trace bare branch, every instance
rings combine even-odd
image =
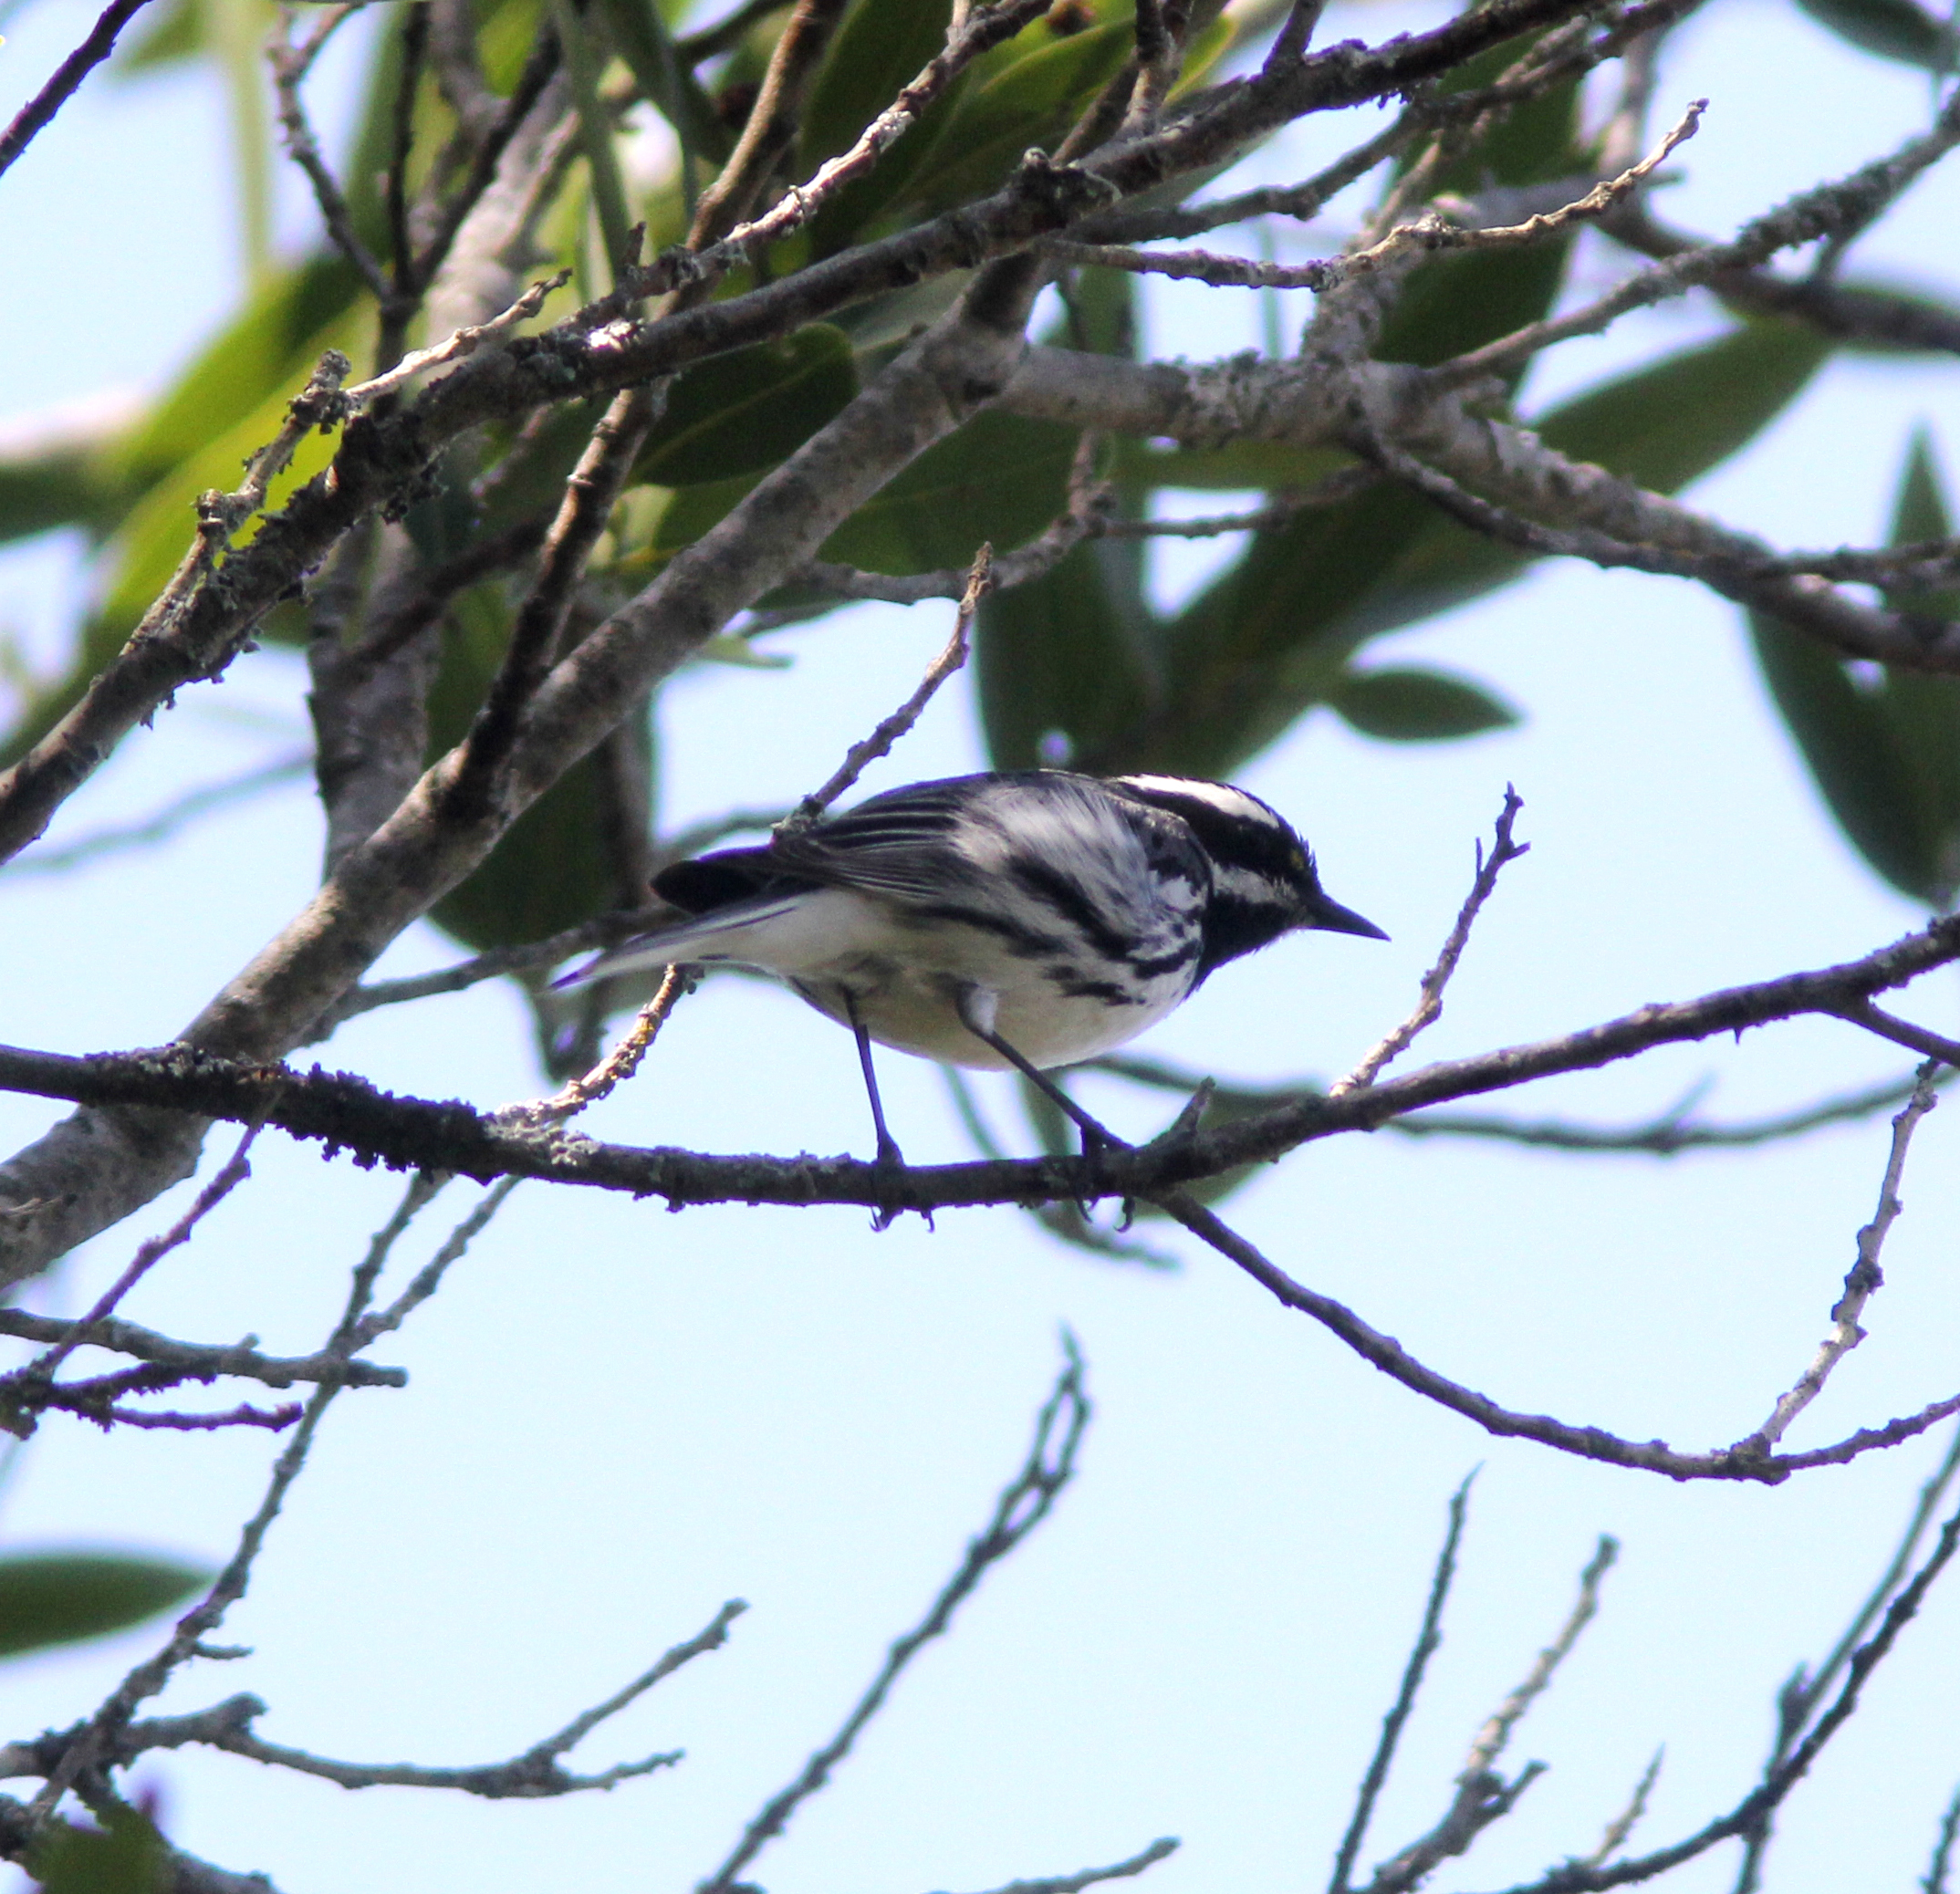
[[[1708,1091],[1710,1080],[1698,1081],[1677,1103],[1653,1118],[1628,1126],[1597,1125],[1559,1119],[1532,1119],[1432,1109],[1390,1120],[1381,1129],[1413,1139],[1460,1137],[1580,1153],[1647,1155],[1668,1158],[1696,1149],[1746,1149],[1796,1137],[1829,1125],[1860,1121],[1910,1098],[1918,1080],[1912,1077],[1829,1097],[1791,1111],[1724,1122],[1699,1120],[1692,1115]],[[1244,1115],[1326,1097],[1322,1087],[1301,1080],[1265,1086],[1219,1082],[1191,1070],[1130,1054],[1116,1054],[1088,1061],[1086,1066],[1151,1087],[1189,1095],[1201,1084],[1211,1083],[1215,1095]],[[1935,1087],[1960,1076],[1944,1067]]]
[[[1645,1767],[1625,1807],[1609,1823],[1596,1849],[1584,1858],[1585,1864],[1593,1867],[1603,1865],[1622,1847],[1644,1814],[1664,1759],[1664,1748],[1657,1750]]]
[[[1924,1055],[1929,1060],[1960,1068],[1960,1043],[1890,1014],[1867,1001],[1850,1003],[1839,1015],[1879,1036]]]
[[[1397,224],[1379,242],[1341,257],[1295,265],[1283,265],[1209,252],[1160,253],[1058,237],[1042,239],[1037,248],[1059,261],[1204,282],[1214,286],[1326,291],[1418,255],[1461,251],[1479,252],[1531,245],[1561,235],[1575,224],[1604,218],[1644,182],[1674,149],[1694,134],[1707,100],[1692,101],[1685,114],[1649,157],[1614,178],[1600,182],[1583,196],[1514,225],[1476,226],[1449,222],[1449,205],[1441,203],[1409,222]]]
[[[1429,1661],[1442,1642],[1441,1623],[1443,1609],[1454,1581],[1456,1559],[1462,1537],[1473,1471],[1450,1499],[1445,1539],[1439,1553],[1419,1631],[1405,1665],[1396,1700],[1384,1718],[1381,1735],[1359,1788],[1353,1813],[1337,1853],[1328,1894],[1349,1894],[1353,1868],[1409,1715],[1412,1712]]]
[[[1513,842],[1515,818],[1523,806],[1513,786],[1507,784],[1490,855],[1486,859],[1480,842],[1476,848],[1476,869],[1472,888],[1434,963],[1422,978],[1418,1005],[1408,1018],[1381,1039],[1349,1074],[1328,1087],[1330,1098],[1371,1086],[1381,1072],[1441,1015],[1444,993],[1465,948],[1475,921],[1506,864],[1527,852],[1530,845]]]
[[[1526,1678],[1495,1712],[1474,1740],[1465,1767],[1456,1779],[1457,1793],[1450,1807],[1435,1826],[1377,1869],[1366,1894],[1402,1894],[1417,1886],[1444,1860],[1465,1853],[1484,1829],[1508,1813],[1529,1785],[1546,1767],[1540,1763],[1530,1763],[1508,1783],[1493,1767],[1535,1697],[1542,1693],[1597,1609],[1600,1586],[1618,1554],[1617,1543],[1603,1535],[1581,1577],[1575,1606],[1552,1643],[1541,1651]]]
[[[1859,1320],[1871,1296],[1883,1284],[1880,1255],[1889,1230],[1903,1207],[1897,1194],[1913,1130],[1939,1101],[1931,1083],[1934,1067],[1931,1063],[1920,1069],[1914,1090],[1904,1108],[1893,1119],[1891,1149],[1873,1220],[1858,1232],[1856,1260],[1845,1279],[1843,1295],[1830,1312],[1834,1327],[1798,1381],[1778,1400],[1769,1418],[1738,1446],[1745,1452],[1767,1450],[1779,1441],[1794,1419],[1818,1396],[1836,1364],[1865,1337]]]
[[[84,40],[69,54],[31,100],[21,108],[0,138],[0,173],[8,169],[42,129],[52,120],[94,68],[108,57],[122,27],[147,4],[147,0],[111,0]]]
[[[319,47],[317,41],[297,47],[277,33],[268,44],[266,55],[273,75],[278,118],[288,156],[308,181],[324,225],[334,245],[353,266],[368,290],[385,310],[395,301],[394,288],[381,263],[368,249],[354,228],[349,206],[320,151],[307,115],[299,87]]]
[[[684,991],[686,983],[680,967],[669,965],[654,995],[641,1007],[631,1028],[607,1056],[587,1073],[575,1078],[553,1097],[505,1108],[498,1115],[512,1123],[530,1127],[560,1122],[606,1097],[620,1084],[631,1077]]]
[[[341,1381],[352,1386],[403,1387],[408,1381],[405,1369],[346,1359],[324,1351],[308,1357],[268,1357],[244,1344],[217,1345],[183,1342],[120,1318],[77,1323],[15,1308],[0,1308],[0,1333],[42,1343],[66,1341],[80,1325],[79,1347],[99,1348],[175,1371],[184,1379],[208,1382],[222,1376],[254,1379],[276,1389],[304,1382]]]
[[[33,1431],[33,1415],[46,1407],[68,1405],[53,1381],[57,1370],[74,1350],[85,1344],[89,1330],[107,1320],[125,1296],[158,1261],[188,1240],[201,1220],[252,1173],[246,1156],[261,1128],[250,1125],[229,1160],[211,1179],[171,1229],[144,1242],[127,1266],[85,1315],[67,1326],[65,1332],[33,1362],[0,1377],[0,1425],[24,1438]],[[126,1420],[130,1416],[118,1412],[113,1418]],[[155,1420],[135,1424],[162,1424]]]
[[[869,736],[853,744],[837,771],[818,790],[806,796],[777,827],[777,833],[788,833],[806,827],[854,785],[870,764],[884,757],[914,724],[942,684],[963,667],[967,659],[972,619],[981,600],[992,588],[992,546],[983,543],[971,564],[951,637],[906,702],[882,720]]]
[[[1746,225],[1730,243],[1689,249],[1636,275],[1595,301],[1563,317],[1531,324],[1432,371],[1443,386],[1461,386],[1508,371],[1555,342],[1601,331],[1621,316],[1733,273],[1753,269],[1777,253],[1823,238],[1869,219],[1960,142],[1960,99],[1949,99],[1931,130],[1844,178],[1811,189]]]
[[[490,1179],[506,1173],[662,1196],[675,1203],[719,1202],[860,1203],[875,1209],[896,1195],[909,1210],[1100,1195],[1150,1197],[1178,1183],[1278,1157],[1311,1140],[1376,1127],[1430,1106],[1630,1058],[1661,1045],[1687,1043],[1806,1015],[1838,1015],[1854,996],[1901,985],[1960,959],[1960,917],[1945,917],[1862,959],[1638,1011],[1557,1038],[1438,1063],[1337,1098],[1300,1098],[1254,1117],[1220,1123],[1169,1143],[1104,1151],[1092,1168],[1065,1158],[910,1168],[902,1179],[859,1160],[730,1157],[608,1145],[564,1132],[523,1134],[464,1106],[385,1095],[354,1076],[226,1060],[180,1044],[151,1051],[78,1056],[0,1046],[0,1087],[99,1105],[155,1106],[250,1122],[260,1120],[395,1166]]]
[[[501,313],[482,323],[461,328],[441,342],[409,354],[386,371],[343,391],[341,398],[347,412],[365,411],[384,396],[396,393],[416,376],[431,369],[469,357],[485,343],[499,338],[539,311],[547,297],[571,280],[568,269],[536,282]]]
[[[746,1827],[740,1841],[714,1872],[699,1885],[696,1894],[732,1894],[738,1876],[786,1826],[803,1802],[821,1790],[884,1701],[907,1665],[928,1642],[944,1633],[959,1606],[975,1590],[992,1566],[1011,1555],[1039,1525],[1074,1474],[1076,1454],[1092,1410],[1083,1385],[1083,1364],[1071,1337],[1064,1336],[1066,1362],[1051,1393],[1037,1415],[1033,1441],[1022,1469],[1001,1494],[989,1523],[969,1545],[960,1564],[919,1623],[893,1643],[877,1674],[832,1738],[810,1757],[798,1778],[769,1801]]]
[[[584,1775],[565,1771],[558,1761],[586,1735],[694,1658],[723,1646],[733,1620],[748,1608],[740,1600],[730,1600],[702,1632],[666,1652],[652,1668],[610,1697],[523,1753],[502,1763],[458,1767],[360,1764],[328,1758],[258,1737],[251,1724],[266,1712],[262,1701],[248,1694],[233,1697],[202,1712],[130,1724],[120,1733],[109,1761],[123,1767],[145,1753],[197,1744],[330,1781],[349,1789],[396,1786],[455,1790],[490,1799],[549,1797],[616,1786],[617,1783],[677,1764],[683,1752],[663,1753]],[[47,1768],[71,1732],[14,1746],[0,1761],[21,1774],[24,1756]]]
[[[1574,1860],[1559,1865],[1537,1880],[1507,1889],[1506,1894],[1605,1894],[1605,1890],[1652,1880],[1725,1841],[1748,1835],[1769,1816],[1807,1774],[1833,1736],[1856,1711],[1865,1681],[1890,1652],[1960,1545],[1960,1514],[1946,1519],[1933,1553],[1889,1608],[1877,1632],[1850,1658],[1843,1689],[1810,1733],[1793,1753],[1767,1768],[1760,1783],[1732,1809],[1677,1843],[1618,1863],[1605,1864]]]
[[[1956,1789],[1944,1811],[1927,1871],[1920,1883],[1922,1894],[1947,1894],[1949,1868],[1953,1857],[1956,1837],[1960,1835],[1960,1789]]]
[[[1080,1894],[1080,1890],[1103,1882],[1134,1877],[1173,1853],[1180,1845],[1175,1838],[1162,1837],[1126,1860],[1105,1867],[1087,1868],[1072,1874],[1012,1881],[996,1889],[988,1890],[988,1894]]]

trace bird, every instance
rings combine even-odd
[[[1085,1152],[1110,1139],[1046,1073],[1115,1049],[1171,1014],[1221,966],[1297,930],[1313,930],[1387,940],[1382,929],[1325,894],[1308,844],[1271,806],[1235,786],[1167,775],[1089,775],[1058,768],[981,773],[915,784],[872,796],[842,814],[781,825],[766,845],[720,850],[662,868],[651,886],[680,917],[604,952],[555,984],[570,990],[620,974],[674,965],[733,964],[770,973],[855,1036],[882,1166],[903,1165],[878,1091],[871,1043],[964,1067],[1020,1070],[1083,1128]]]

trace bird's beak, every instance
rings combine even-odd
[[[1335,931],[1385,941],[1391,939],[1386,931],[1353,911],[1343,906],[1322,894],[1318,894],[1298,925],[1308,930]]]

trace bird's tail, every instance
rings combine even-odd
[[[590,961],[552,983],[553,991],[576,991],[605,978],[662,969],[672,963],[756,963],[744,949],[754,940],[753,931],[789,911],[801,897],[800,892],[744,900],[707,915],[691,917],[640,935],[598,954]]]

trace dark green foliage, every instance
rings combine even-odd
[[[0,1556],[0,1658],[105,1635],[138,1623],[182,1600],[208,1582],[210,1574],[172,1561],[108,1552],[48,1551]]]
[[[1955,34],[1950,23],[1909,0],[1798,0],[1802,9],[1841,38],[1868,52],[1939,74],[1951,70],[1955,60]]]
[[[1903,894],[1942,911],[1951,908],[1960,886],[1960,680],[1882,667],[1852,667],[1808,634],[1764,614],[1751,613],[1750,627],[1766,681],[1825,801],[1849,840],[1872,868]],[[1927,434],[1921,431],[1909,443],[1894,508],[1891,543],[1902,545],[1947,537],[1952,529]],[[1960,589],[1893,596],[1892,603],[1936,618],[1960,617]]]
[[[858,390],[857,374],[849,340],[838,328],[818,323],[779,341],[764,342],[713,358],[678,376],[668,393],[662,412],[634,465],[635,479],[669,487],[702,484],[765,470],[786,458],[844,407]]]
[[[167,1846],[150,1819],[135,1808],[118,1806],[103,1812],[100,1826],[85,1827],[60,1821],[53,1822],[30,1850],[26,1866],[45,1894],[162,1894],[173,1880]]]

